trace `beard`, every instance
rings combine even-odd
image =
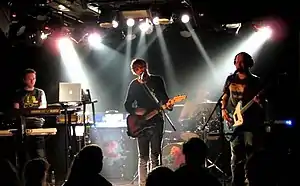
[[[245,68],[241,67],[237,69],[237,72],[242,73],[246,72]]]

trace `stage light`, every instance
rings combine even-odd
[[[139,27],[142,32],[146,32],[150,27],[150,24],[146,22],[144,22],[140,24]]]
[[[128,19],[127,20],[126,24],[127,22],[127,26],[131,27],[134,26],[135,22],[134,19],[130,18]]]
[[[40,37],[42,40],[47,39],[47,38],[49,34],[46,34],[43,32],[42,31]]]
[[[272,35],[272,29],[271,28],[267,26],[268,27],[265,27],[257,28],[257,31],[261,34],[265,36],[266,38],[270,38]]]
[[[58,46],[60,50],[68,49],[71,45],[72,47],[72,41],[67,37],[62,37],[64,38],[60,38],[58,41]]]
[[[125,36],[126,39],[131,41],[135,39],[136,38],[136,34],[129,34]]]
[[[118,26],[118,22],[114,20],[113,19],[112,24],[113,28],[117,28]]]
[[[153,24],[155,25],[159,25],[159,17],[154,17],[153,20]]]
[[[181,21],[184,23],[188,23],[190,19],[190,18],[187,14],[183,14],[181,17]]]
[[[151,34],[153,31],[153,25],[151,21],[147,18],[146,20],[140,23],[139,27],[142,32],[147,34]]]
[[[96,48],[99,48],[100,44],[102,40],[101,36],[97,33],[93,33],[88,36],[88,41],[90,45]]]

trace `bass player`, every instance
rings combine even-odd
[[[158,109],[158,106],[156,102],[150,94],[154,94],[160,103],[161,104],[166,104],[168,110],[172,110],[174,103],[169,102],[169,98],[166,92],[165,85],[163,79],[159,76],[150,74],[148,70],[148,64],[145,60],[141,59],[134,59],[131,63],[131,72],[138,77],[131,81],[128,88],[126,100],[124,104],[126,111],[131,114],[140,115],[144,115],[154,109]],[[161,156],[161,146],[163,134],[164,123],[164,119],[162,114],[158,114],[151,119],[147,121],[152,123],[154,127],[150,129],[144,131],[137,137],[137,141],[139,157],[139,169],[138,167],[139,185],[144,186],[146,181],[147,173],[147,164],[149,160],[149,149],[151,153],[150,160],[151,158],[151,166],[150,171],[154,168],[159,165],[159,156]],[[149,92],[147,88],[143,85],[147,85],[147,86],[151,92]]]
[[[234,62],[237,72],[227,77],[224,88],[224,95],[222,99],[222,115],[226,124],[230,126],[233,120],[228,113],[233,113],[238,102],[242,100],[243,106],[250,101],[253,100],[254,104],[245,111],[243,115],[243,121],[242,125],[236,127],[230,140],[231,152],[232,185],[237,186],[243,186],[246,178],[247,178],[247,172],[244,168],[245,163],[250,155],[255,151],[260,149],[262,147],[263,137],[263,127],[264,118],[263,99],[257,95],[260,91],[260,78],[250,72],[250,68],[255,64],[252,58],[248,53],[242,52],[235,56]]]

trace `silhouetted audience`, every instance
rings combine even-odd
[[[101,171],[103,166],[103,154],[102,150],[99,146],[95,145],[88,145],[83,148],[76,156],[74,160],[67,180],[64,185],[65,186],[112,186],[112,184],[102,176],[100,174]]]
[[[183,153],[185,156],[185,165],[184,165],[175,171],[175,176],[177,181],[175,185],[183,185],[187,186],[192,185],[199,185],[203,186],[207,185],[212,186],[221,186],[221,183],[204,167],[208,149],[205,143],[199,138],[191,138],[190,140],[186,142],[183,146]]]
[[[16,169],[8,160],[4,159],[0,159],[0,186],[21,186],[21,184],[20,180],[18,176],[18,173]]]
[[[276,167],[276,163],[273,161],[273,157],[266,151],[258,151],[260,152],[256,152],[251,155],[246,163],[247,173],[247,177],[249,182],[249,186],[255,186],[266,185],[271,186],[276,185],[276,180],[274,176],[275,171]]]
[[[47,186],[48,184],[46,180],[47,180],[47,173],[49,169],[49,163],[44,159],[40,158],[36,158],[29,161],[25,164],[23,175],[24,179],[25,186]]]
[[[148,175],[146,181],[146,186],[160,186],[173,185],[175,184],[174,173],[172,170],[166,167],[159,166],[159,167],[154,168]]]

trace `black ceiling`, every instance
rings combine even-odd
[[[100,6],[100,9],[108,5],[117,9],[128,7],[132,9],[137,9],[141,7],[145,8],[153,6],[160,6],[164,4],[168,4],[172,9],[176,9],[188,4],[192,5],[191,7],[193,8],[196,16],[200,13],[207,17],[211,20],[218,22],[224,23],[235,22],[241,22],[250,20],[254,17],[262,17],[271,15],[286,14],[290,14],[292,17],[292,5],[288,4],[283,4],[282,1],[275,3],[265,3],[263,4],[258,2],[252,1],[245,5],[243,1],[238,2],[236,1],[217,1],[209,0],[211,1],[193,0],[129,0],[125,1],[121,0],[117,0],[113,1],[109,0],[31,0],[32,4],[47,2],[47,3],[55,13],[59,13],[54,9],[58,9],[58,5],[61,4],[70,9],[70,11],[64,12],[66,16],[86,22],[96,21],[98,14],[88,9],[86,5],[91,4]],[[15,0],[11,1],[14,6],[20,6],[23,12],[26,10],[26,6],[29,10],[29,5],[28,1],[20,0]]]
[[[159,9],[164,9],[161,7],[166,7],[172,11],[180,11],[186,6],[190,13],[193,13],[195,20],[201,29],[210,28],[208,29],[213,30],[221,24],[230,23],[243,23],[257,19],[263,19],[280,15],[287,17],[297,17],[297,14],[293,14],[295,11],[290,4],[274,3],[275,2],[262,4],[251,1],[251,3],[245,4],[241,2],[221,1],[212,0],[208,1],[196,0],[126,0],[128,1],[118,0],[113,1],[107,0],[30,0],[26,1],[22,0],[14,0],[6,1],[2,0],[0,3],[4,8],[0,9],[7,11],[7,20],[15,11],[19,18],[27,17],[26,24],[30,24],[32,31],[41,30],[47,26],[61,28],[65,25],[71,28],[79,28],[78,31],[90,24],[95,26],[99,17],[98,13],[89,9],[88,5],[98,6],[100,10],[111,8],[118,10],[130,9],[133,10],[147,9],[155,7]],[[37,20],[37,16],[42,14],[47,15],[47,19],[43,21]],[[67,11],[63,11],[59,9],[59,4],[70,9]],[[83,28],[79,26],[83,24]],[[4,28],[0,25],[2,29]]]

